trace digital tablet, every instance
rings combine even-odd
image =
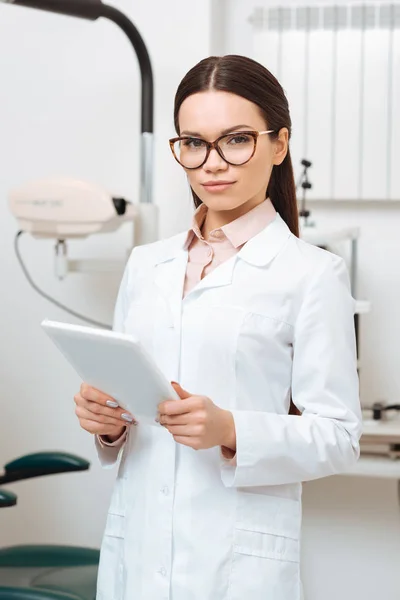
[[[110,396],[118,402],[120,406],[133,414],[140,424],[144,423],[159,426],[155,421],[158,404],[167,399],[180,399],[173,387],[149,355],[134,336],[111,331],[53,321],[46,319],[41,323],[42,328],[79,375],[82,381]]]

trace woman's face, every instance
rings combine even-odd
[[[249,162],[240,166],[231,166],[213,149],[204,165],[197,169],[185,169],[190,184],[195,193],[209,209],[216,211],[229,211],[242,207],[247,211],[265,200],[267,188],[273,166],[282,162],[286,156],[288,145],[288,130],[284,127],[279,134],[279,138],[272,140],[267,133],[258,137],[256,152]],[[179,121],[180,135],[198,137],[211,142],[226,133],[249,130],[262,131],[269,129],[257,105],[240,96],[226,92],[211,90],[195,94],[185,99],[180,108],[178,117]],[[230,182],[227,186],[212,186],[209,184],[223,182]],[[242,140],[232,140],[233,144]]]

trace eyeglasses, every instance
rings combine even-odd
[[[187,136],[183,136],[170,139],[169,142],[174,157],[180,165],[187,169],[197,169],[203,166],[207,161],[212,149],[215,149],[224,161],[229,164],[235,166],[243,165],[250,161],[255,154],[258,137],[261,135],[275,133],[274,129],[265,131],[240,131],[222,135],[213,142],[209,142],[201,138]]]

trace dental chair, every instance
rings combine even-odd
[[[15,506],[17,502],[17,498],[15,494],[2,490],[0,490],[0,508]]]
[[[96,549],[75,546],[55,545],[19,545],[0,549],[0,600],[95,600],[98,563],[100,552]],[[0,477],[0,486],[31,478],[55,474],[88,470],[89,462],[79,457],[66,453],[44,452],[24,456],[7,464],[4,468],[4,472]],[[0,508],[14,506],[17,502],[16,494],[0,489]]]

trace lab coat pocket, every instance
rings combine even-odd
[[[237,517],[236,522],[237,530],[250,531],[279,536],[294,540],[299,540],[300,536],[301,520],[301,502],[294,499],[261,493],[249,492],[242,488],[238,489]]]
[[[234,542],[229,600],[239,600],[246,596],[246,600],[264,600],[268,598],[275,600],[300,600],[300,588],[301,590],[299,557],[300,535],[300,503],[295,500],[239,491],[238,495],[237,518],[234,536]]]
[[[96,600],[122,600],[122,596],[124,587],[124,548],[127,480],[122,474],[124,471],[124,460],[120,465],[120,473],[115,481],[105,527],[101,549],[97,586],[97,593]]]
[[[124,533],[125,527],[125,517],[121,515],[115,514],[108,512],[105,530],[104,535],[106,536],[120,539],[124,539],[125,535]]]
[[[97,583],[97,591],[96,600],[122,600],[123,596],[125,575],[124,568],[124,546],[125,524],[125,517],[120,515],[109,512],[108,514],[101,550]]]

